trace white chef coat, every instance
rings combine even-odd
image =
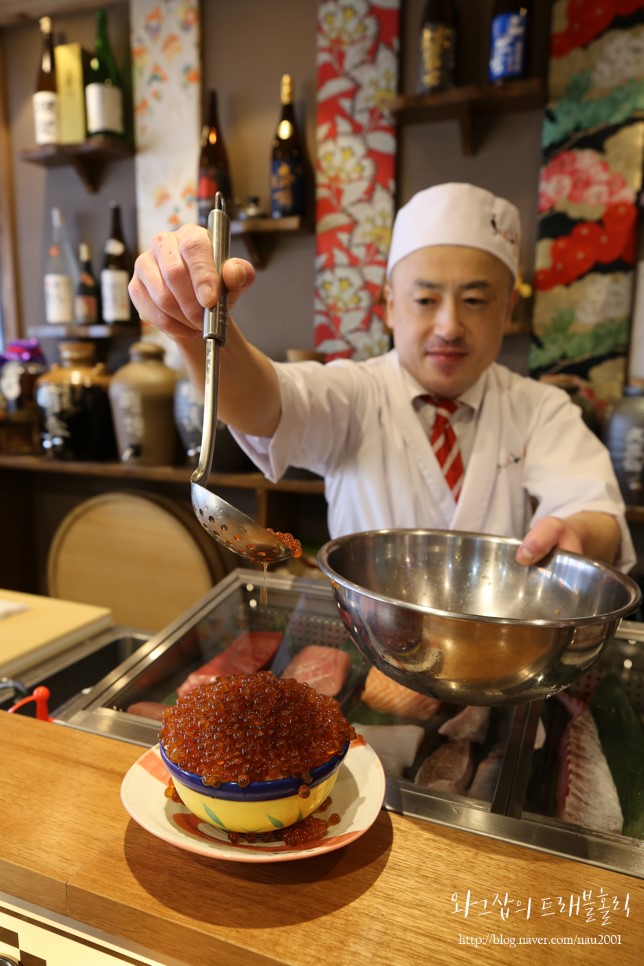
[[[581,411],[563,390],[517,374],[494,363],[460,399],[469,422],[465,430],[465,475],[459,502],[455,503],[412,400],[418,391],[393,350],[382,356],[362,362],[340,360],[324,365],[315,362],[274,363],[282,396],[282,417],[273,438],[233,435],[269,480],[278,481],[289,466],[305,468],[324,477],[330,537],[374,529],[403,528],[435,528],[494,534],[522,539],[533,524],[547,515],[566,517],[581,511],[602,511],[617,518],[622,532],[621,550],[617,566],[628,571],[637,560],[624,514],[624,505],[607,450],[582,420]]]

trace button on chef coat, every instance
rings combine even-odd
[[[470,427],[455,425],[459,440],[464,430],[465,474],[460,498],[456,505],[412,400],[417,393],[395,350],[364,362],[340,360],[329,363],[274,363],[282,397],[282,417],[273,438],[233,435],[268,479],[278,481],[290,465],[305,468],[324,477],[331,537],[365,530],[389,528],[436,528],[489,533],[521,539],[534,523],[548,515],[566,517],[581,511],[605,512],[617,517],[622,533],[619,567],[630,570],[636,559],[624,512],[624,506],[607,449],[583,422],[581,411],[563,390],[517,374],[498,364],[492,364],[459,400],[472,408]]]

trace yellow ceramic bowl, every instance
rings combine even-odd
[[[161,757],[172,778],[177,793],[186,807],[200,819],[223,831],[250,834],[260,834],[278,830],[302,820],[315,811],[330,794],[336,782],[338,771],[349,747],[348,742],[343,751],[311,771],[312,780],[307,798],[297,794],[302,782],[298,777],[267,781],[254,782],[243,788],[233,782],[223,783],[217,787],[204,785],[200,776],[180,768],[169,759],[160,744]]]

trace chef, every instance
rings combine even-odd
[[[240,444],[269,479],[277,481],[289,466],[303,467],[324,477],[330,536],[378,528],[439,528],[491,533],[521,539],[516,558],[522,564],[534,563],[556,546],[628,569],[636,562],[622,501],[607,450],[583,422],[580,410],[562,390],[514,373],[495,362],[516,301],[520,223],[518,211],[511,203],[471,184],[441,184],[416,193],[395,217],[386,274],[386,319],[395,346],[385,355],[366,361],[275,363],[247,341],[231,317],[220,379],[219,415],[233,430]],[[175,340],[196,386],[204,385],[203,307],[215,305],[219,290],[207,231],[185,225],[175,232],[161,233],[137,260],[129,292],[141,316]],[[253,267],[242,259],[230,259],[222,269],[231,307],[254,279]]]

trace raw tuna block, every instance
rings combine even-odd
[[[263,669],[270,663],[278,649],[282,639],[282,632],[274,631],[243,631],[227,649],[213,658],[200,668],[192,672],[176,692],[181,696],[201,684],[211,683],[219,677],[254,673]]]

